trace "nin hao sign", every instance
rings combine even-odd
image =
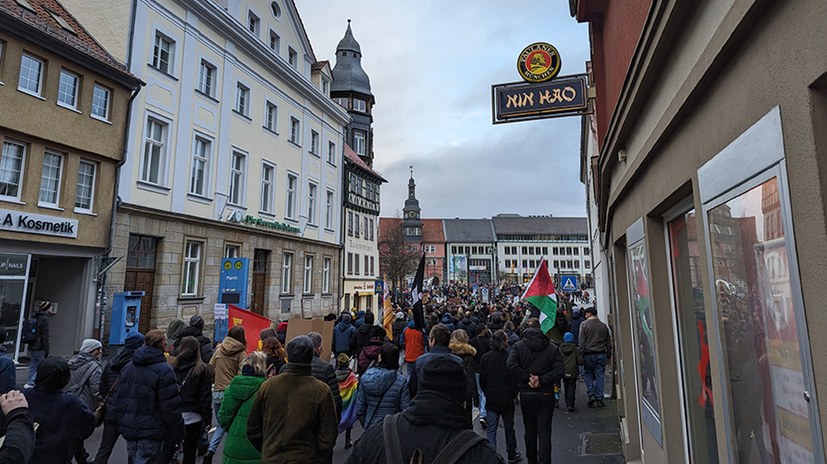
[[[587,74],[580,74],[562,77],[543,83],[529,83],[523,82],[492,85],[493,124],[565,116],[586,114],[588,111]]]

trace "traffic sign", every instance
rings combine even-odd
[[[565,292],[576,292],[578,288],[577,281],[577,275],[562,275],[561,278],[561,290]]]

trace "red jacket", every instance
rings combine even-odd
[[[415,362],[417,358],[425,353],[425,337],[422,331],[407,327],[403,332],[405,340],[405,362]]]

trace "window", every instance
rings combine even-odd
[[[150,117],[147,121],[147,126],[145,140],[145,147],[142,162],[141,180],[147,182],[160,185],[164,182],[166,159],[166,154],[165,145],[167,129],[167,124]]]
[[[110,97],[111,91],[108,89],[96,83],[93,88],[91,116],[104,120],[108,120],[109,113]]]
[[[288,61],[291,66],[295,68],[297,68],[298,64],[298,57],[297,53],[292,47],[288,47]]]
[[[197,135],[194,140],[193,151],[192,167],[189,192],[196,195],[205,196],[208,194],[209,173],[209,162],[211,154],[211,142]]]
[[[349,236],[353,236],[353,228],[354,216],[352,212],[348,210],[348,215],[347,232]]]
[[[202,60],[200,65],[199,74],[198,90],[208,96],[214,97],[215,87],[216,67],[206,61]]]
[[[368,228],[369,221],[367,216],[364,216],[363,221],[363,234],[365,239],[369,239],[369,226]]]
[[[298,119],[291,117],[290,120],[290,142],[300,146],[300,123]]]
[[[549,255],[548,254],[548,247],[542,247],[542,254],[545,256]]]
[[[330,191],[326,191],[326,196],[325,222],[325,228],[329,229],[333,229],[333,212],[334,192]]]
[[[242,153],[237,152],[233,152],[230,169],[230,175],[229,196],[228,203],[235,205],[243,205],[244,201],[244,188],[246,184],[245,175],[246,156]]]
[[[240,258],[240,245],[232,244],[225,244],[223,258]]]
[[[287,194],[286,217],[293,219],[295,218],[295,202],[297,178],[296,175],[288,174],[287,190]]]
[[[0,198],[19,201],[20,195],[21,174],[23,167],[25,152],[25,146],[20,144],[6,141],[3,145],[2,155],[0,158]]]
[[[330,293],[330,287],[331,265],[331,258],[325,257],[323,260],[322,288],[322,293]]]
[[[354,236],[358,238],[360,237],[360,225],[361,219],[359,214],[354,214]]]
[[[174,41],[173,41],[159,32],[156,32],[154,45],[152,66],[165,73],[170,74],[172,73],[174,54]]]
[[[375,239],[374,232],[374,220],[371,218],[369,221],[369,240],[372,241]]]
[[[358,253],[354,255],[354,274],[356,275],[360,275],[360,257]]]
[[[328,147],[327,162],[332,165],[336,165],[336,144],[333,142],[329,142]]]
[[[353,109],[357,111],[364,112],[366,112],[366,104],[365,100],[354,98],[353,101]]]
[[[156,261],[157,239],[153,237],[143,236],[130,234],[128,240],[128,250],[126,264],[127,268],[155,269],[156,265]]]
[[[76,190],[75,209],[92,212],[93,202],[94,194],[96,169],[97,165],[91,161],[81,160],[79,164],[77,183]]]
[[[353,272],[353,253],[349,252],[347,254],[347,274],[352,276]]]
[[[248,114],[250,102],[249,103],[250,93],[250,89],[239,82],[237,84],[235,111],[243,115],[247,116]]]
[[[591,268],[591,264],[589,260],[586,260],[584,263],[584,267],[588,269]]]
[[[64,106],[73,109],[77,109],[77,104],[79,76],[64,69],[62,69],[60,73],[57,101],[60,106]]]
[[[63,156],[49,151],[45,152],[42,169],[41,181],[38,204],[56,207],[58,206],[60,185],[63,163]]]
[[[370,275],[375,275],[375,266],[374,268],[375,263],[375,259],[372,255],[370,258]]]
[[[311,182],[308,185],[308,212],[307,210],[309,224],[317,224],[316,215],[316,205],[317,189],[317,185]]]
[[[181,296],[197,296],[199,286],[202,242],[191,240],[186,240],[185,245],[185,251],[183,277],[181,292]]]
[[[326,95],[330,94],[329,93],[329,83],[326,79],[322,79],[322,93]]]
[[[590,248],[586,247],[585,249],[584,247],[584,255],[589,255],[590,253]]]
[[[287,294],[291,293],[292,289],[292,273],[293,253],[285,252],[283,256],[283,260],[281,288],[281,294]]]
[[[366,276],[369,275],[369,267],[370,257],[367,255],[365,255],[364,258],[364,272]]]
[[[39,96],[41,94],[42,80],[44,62],[38,59],[24,53],[21,59],[21,64],[18,85],[18,90]]]
[[[314,257],[310,255],[305,256],[304,277],[304,284],[303,293],[308,294],[312,292],[312,285],[313,267]]]
[[[264,163],[262,167],[261,186],[260,211],[272,214],[274,213],[274,198],[273,200],[274,192],[274,188],[273,184],[275,177],[275,167],[272,165]]]
[[[270,33],[269,45],[270,49],[276,53],[277,55],[280,54],[280,36],[276,32],[271,30]]]
[[[278,107],[270,101],[267,101],[265,107],[266,112],[265,117],[265,128],[272,132],[277,133],[277,125]]]
[[[281,10],[279,6],[277,1],[273,1],[272,3],[271,1],[271,11],[273,15],[276,19],[280,19],[281,17]]]
[[[354,131],[354,150],[356,154],[362,155],[366,155],[365,134],[363,131]]]
[[[310,153],[318,156],[319,154],[319,133],[314,130],[311,130],[311,142]]]
[[[260,27],[260,18],[255,14],[251,11],[248,11],[248,28],[254,35],[258,36]]]

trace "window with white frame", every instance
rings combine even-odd
[[[300,121],[294,117],[290,117],[290,131],[291,129],[290,138],[290,142],[300,146],[300,135],[301,137],[300,128]]]
[[[331,265],[331,258],[325,257],[323,260],[322,288],[322,293],[326,294],[330,292],[330,287]]]
[[[288,50],[288,61],[291,66],[297,69],[298,65],[298,55],[296,51],[291,47],[289,47]]]
[[[347,228],[347,233],[349,236],[353,236],[353,229],[354,217],[353,212],[349,211],[348,210],[347,219],[348,217]]]
[[[334,142],[330,141],[328,145],[328,147],[327,162],[332,165],[336,165],[336,145]]]
[[[209,190],[209,181],[211,150],[211,142],[200,136],[195,136],[193,146],[193,154],[189,193],[207,197]]]
[[[308,224],[317,224],[316,213],[317,189],[317,185],[311,181],[308,185],[308,208],[307,212],[308,216]]]
[[[223,258],[239,258],[241,249],[240,245],[234,244],[229,244],[225,243]]]
[[[0,154],[0,199],[19,201],[21,192],[21,179],[25,155],[25,146],[14,142],[6,141],[3,144],[2,156]]]
[[[142,159],[141,181],[160,185],[164,183],[166,160],[166,141],[168,125],[150,116],[147,120],[144,151]]]
[[[76,190],[75,209],[84,211],[91,212],[93,208],[94,193],[97,167],[96,163],[82,159],[79,164]]]
[[[347,274],[352,276],[353,272],[353,253],[349,252],[347,254]]]
[[[181,292],[181,296],[197,296],[200,282],[200,268],[203,242],[194,240],[185,240],[185,251],[183,267],[183,274]]]
[[[235,111],[243,115],[247,116],[249,111],[250,101],[249,102],[250,94],[250,89],[238,81],[237,83],[236,102],[235,107]]]
[[[359,214],[354,213],[354,236],[358,238],[360,237],[360,227],[361,219]]]
[[[288,174],[287,189],[287,200],[285,218],[295,219],[296,207],[296,197],[297,177],[292,174]]]
[[[204,94],[214,98],[215,92],[216,67],[205,60],[202,60],[200,64],[198,90]]]
[[[322,89],[323,94],[328,95],[329,93],[329,85],[330,85],[327,79],[323,79],[321,80],[322,84]]]
[[[334,219],[333,214],[334,192],[328,190],[326,193],[325,218],[325,228],[329,229],[333,229],[333,223]]]
[[[230,170],[229,189],[229,194],[228,203],[239,206],[244,205],[244,188],[246,184],[245,177],[246,156],[242,153],[234,151],[232,155]]]
[[[319,154],[319,134],[316,130],[311,130],[311,142],[310,153],[318,156]]]
[[[361,99],[355,98],[353,100],[353,110],[359,111],[362,112],[366,112],[366,101]]]
[[[369,221],[369,240],[373,242],[375,238],[374,231],[375,228],[374,219],[371,218]]]
[[[57,101],[59,105],[73,109],[77,109],[78,92],[80,79],[78,75],[67,70],[61,69],[59,80],[59,83]]]
[[[109,118],[110,98],[111,90],[96,83],[93,87],[91,115],[94,117],[104,120],[108,120]]]
[[[291,293],[292,289],[292,275],[293,253],[289,252],[285,252],[283,256],[282,278],[281,283],[281,294],[287,294]]]
[[[156,31],[154,45],[152,66],[165,73],[172,74],[173,64],[174,64],[175,42],[161,33]]]
[[[303,293],[308,294],[312,292],[313,270],[314,256],[310,255],[305,255],[304,278],[304,282]]]
[[[370,275],[369,271],[369,267],[370,257],[367,255],[365,255],[364,258],[364,273],[366,276]]]
[[[57,207],[59,202],[59,198],[61,179],[63,167],[63,155],[52,152],[46,151],[44,155],[39,196],[38,205],[43,205]]]
[[[265,128],[270,131],[276,133],[277,131],[277,126],[278,108],[273,102],[267,101],[265,105]]]
[[[369,239],[369,220],[367,216],[363,216],[363,235],[365,239]]]
[[[280,54],[280,37],[275,31],[271,30],[270,32],[269,45],[270,49],[276,53],[277,55]]]
[[[41,96],[44,61],[24,53],[21,58],[21,62],[18,85],[18,90],[35,95]]]
[[[372,256],[370,258],[370,274],[375,276],[375,266],[374,268],[375,262],[375,258],[376,257]]]
[[[360,256],[358,253],[354,253],[354,275],[360,275]]]
[[[356,130],[354,133],[354,152],[360,155],[366,155],[366,141],[365,132]]]
[[[251,11],[248,11],[248,27],[249,31],[258,37],[260,28],[260,18],[256,14]]]
[[[267,163],[262,164],[261,187],[260,210],[265,213],[274,214],[274,192],[275,170],[275,166]]]

